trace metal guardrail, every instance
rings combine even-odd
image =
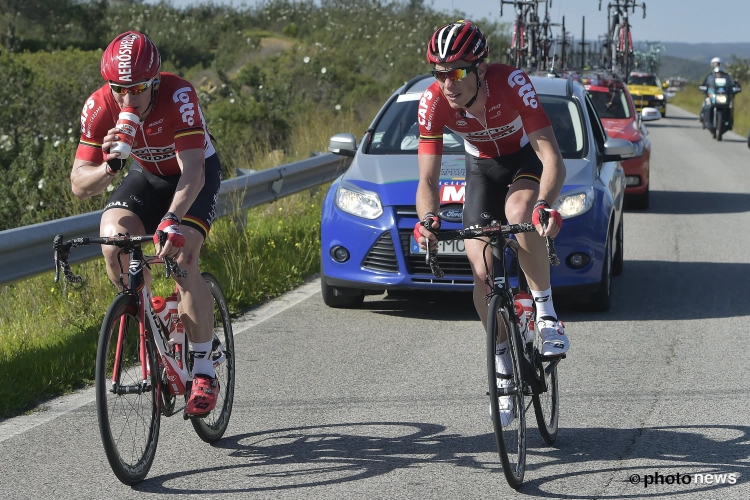
[[[225,180],[221,184],[216,215],[222,217],[244,209],[271,202],[283,197],[332,181],[344,172],[351,162],[351,158],[326,153],[303,160]],[[28,279],[40,274],[54,270],[52,242],[56,234],[64,234],[65,238],[98,236],[102,210],[8,230],[0,232],[0,286]],[[70,263],[77,263],[102,257],[100,246],[85,246],[77,248],[75,254],[71,256]]]

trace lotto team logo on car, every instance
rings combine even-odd
[[[464,204],[465,188],[465,180],[460,183],[454,184],[444,184],[440,186],[440,204],[457,203]]]

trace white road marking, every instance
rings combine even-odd
[[[77,409],[95,400],[95,390],[93,386],[70,394],[52,399],[42,403],[29,414],[7,419],[0,423],[0,443]],[[233,322],[233,332],[235,337],[320,292],[319,277],[313,277],[301,286],[247,313]]]

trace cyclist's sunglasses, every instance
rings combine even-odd
[[[126,86],[114,84],[109,81],[109,85],[112,91],[120,95],[124,95],[128,93],[133,95],[137,95],[143,92],[149,88],[156,80],[152,79],[145,82],[135,84]]]
[[[433,69],[432,74],[436,79],[442,83],[445,82],[446,78],[447,78],[453,81],[459,81],[465,78],[470,73],[475,70],[479,66],[473,65],[468,67],[462,68],[455,68],[450,70],[444,71],[440,71]]]

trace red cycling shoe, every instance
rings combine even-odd
[[[185,409],[188,416],[193,417],[205,417],[213,410],[216,405],[219,388],[219,383],[217,378],[212,378],[205,375],[195,375],[192,382],[191,393]]]

